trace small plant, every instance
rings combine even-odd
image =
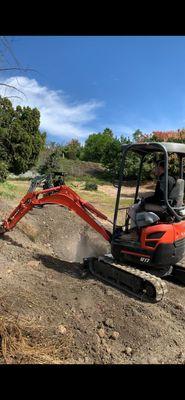
[[[16,197],[15,192],[16,187],[12,184],[6,181],[7,182],[1,182],[0,185],[0,197],[2,197],[6,199],[10,199],[10,200],[15,198]]]
[[[98,188],[97,184],[95,182],[91,182],[89,181],[88,183],[88,180],[85,184],[85,186],[84,190],[88,190],[91,191],[99,189]]]

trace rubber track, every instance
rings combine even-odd
[[[185,269],[185,259],[182,260],[182,261],[176,264],[178,266],[179,264],[180,267],[184,267]]]
[[[126,265],[118,264],[113,261],[107,257],[99,257],[98,259],[101,263],[101,261],[105,262],[105,263],[124,271],[130,274],[140,278],[152,284],[155,289],[156,295],[156,297],[151,299],[150,297],[150,300],[157,302],[161,301],[164,297],[164,295],[168,292],[167,287],[164,281],[158,277],[149,273]],[[138,294],[127,288],[121,289],[125,291],[126,291],[135,296],[141,300],[142,300],[147,297],[145,293],[141,295]],[[106,278],[102,277],[103,280],[105,280],[111,284],[111,285],[116,286]],[[100,278],[101,278],[96,272],[92,271],[91,272],[95,275]]]

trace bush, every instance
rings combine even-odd
[[[7,162],[1,161],[0,162],[0,182],[5,182],[7,178],[9,173],[7,164],[5,163]]]
[[[45,160],[44,163],[39,166],[38,171],[41,174],[46,174],[51,173],[55,171],[60,171],[61,169],[61,161],[62,159],[60,155],[58,150],[55,150],[53,153],[49,154],[48,155]]]
[[[84,190],[88,190],[91,191],[99,189],[98,188],[97,184],[93,182],[87,182],[86,181]]]

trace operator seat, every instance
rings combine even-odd
[[[171,206],[176,208],[183,207],[184,194],[185,184],[184,179],[177,179],[176,183],[169,196],[169,202]]]
[[[175,185],[171,191],[169,195],[169,199],[168,200],[170,205],[174,208],[177,213],[180,211],[180,215],[185,213],[182,213],[182,208],[185,209],[185,207],[183,203],[184,198],[184,194],[185,184],[184,179],[177,179],[177,180]],[[147,204],[146,202],[145,207],[145,211],[151,211],[155,213],[159,216],[161,220],[166,220],[167,212],[166,208],[167,207],[154,204]]]

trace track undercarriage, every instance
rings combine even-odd
[[[111,285],[143,301],[158,302],[162,300],[164,296],[167,292],[167,286],[165,282],[159,277],[151,273],[130,266],[117,263],[111,255],[104,255],[106,256],[95,257],[91,257],[84,259],[84,264],[90,271],[94,276],[101,280],[106,282]],[[185,284],[185,268],[181,264],[171,267],[171,274],[170,276],[180,282]]]

